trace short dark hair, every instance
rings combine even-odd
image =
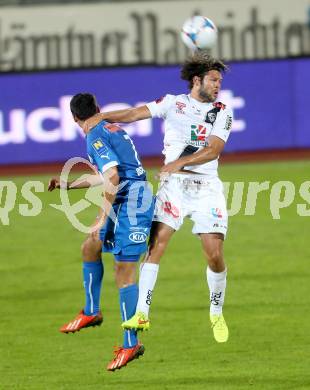
[[[97,102],[95,96],[89,93],[79,93],[72,97],[72,98],[70,102],[70,108],[73,115],[74,116],[81,120],[85,120],[96,114],[98,111],[97,106]]]
[[[189,82],[189,88],[192,89],[193,85],[193,80],[194,76],[198,76],[201,80],[210,70],[216,70],[222,73],[226,72],[228,70],[228,66],[224,64],[221,60],[211,57],[207,52],[203,51],[197,51],[185,61],[182,67],[181,72],[181,78]]]

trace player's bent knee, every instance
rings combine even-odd
[[[136,267],[136,263],[134,262],[120,262],[116,261],[115,264],[114,269],[116,274],[123,273],[131,273]]]
[[[100,258],[101,252],[102,242],[99,240],[95,240],[88,238],[82,243],[81,248],[82,255],[84,260],[97,260],[99,256]]]
[[[121,272],[122,272],[124,268],[122,263],[116,262],[115,262],[114,266],[115,276],[116,276]]]

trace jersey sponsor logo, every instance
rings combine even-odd
[[[182,102],[177,101],[176,104],[176,113],[183,114],[185,114],[184,109],[186,106],[186,104]]]
[[[142,232],[134,232],[129,235],[129,239],[133,242],[137,243],[141,243],[145,242],[147,238],[147,234]]]
[[[96,151],[98,151],[100,149],[104,147],[104,145],[103,143],[100,139],[96,139],[94,143],[93,141],[93,144],[92,144]]]
[[[208,145],[207,144],[206,138],[207,132],[207,130],[205,126],[201,125],[191,125],[191,138],[190,140],[186,140],[186,144],[197,147],[204,146]]]
[[[232,117],[229,115],[227,115],[225,126],[225,130],[230,131],[232,126]]]
[[[222,218],[223,216],[221,209],[217,208],[212,208],[211,211],[212,215],[217,218]]]
[[[205,141],[206,135],[206,127],[205,127],[201,125],[191,125],[191,140],[196,141]]]
[[[109,157],[108,150],[103,141],[99,138],[92,143],[92,145],[96,152],[99,156],[100,158],[104,158],[109,159]]]

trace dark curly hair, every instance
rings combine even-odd
[[[197,76],[202,79],[210,70],[216,70],[222,73],[228,71],[228,66],[224,64],[221,60],[211,57],[207,52],[203,51],[197,51],[191,56],[186,60],[182,67],[181,72],[181,78],[189,82],[189,89],[192,89],[193,85],[193,77]]]

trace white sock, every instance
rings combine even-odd
[[[226,281],[227,269],[224,271],[219,273],[213,272],[208,266],[207,268],[206,275],[210,293],[210,314],[214,315],[218,315],[222,314],[222,310],[224,302],[225,293],[226,285]]]
[[[157,279],[157,275],[159,270],[159,264],[151,263],[141,263],[140,266],[139,289],[139,295],[136,312],[140,311],[148,316],[151,303],[153,290]]]

